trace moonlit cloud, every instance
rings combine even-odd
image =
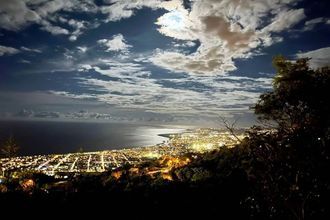
[[[242,2],[226,0],[219,1],[209,0],[202,1],[193,1],[191,10],[189,11],[183,7],[182,3],[169,10],[169,12],[160,17],[156,23],[160,26],[159,31],[166,36],[182,40],[199,40],[200,46],[195,53],[188,54],[171,51],[156,51],[155,56],[150,59],[153,63],[164,68],[177,72],[186,72],[191,74],[222,75],[237,69],[233,60],[239,58],[246,58],[253,56],[253,52],[257,47],[261,47],[269,46],[276,42],[278,38],[275,34],[287,30],[305,18],[304,9],[288,9],[295,0],[283,1],[253,1],[249,0]],[[272,19],[265,24],[264,21],[269,17]]]
[[[240,112],[249,111],[249,107],[256,101],[260,93],[260,88],[267,89],[271,88],[271,78],[255,78],[232,76],[217,78],[211,76],[207,77],[200,77],[190,76],[186,78],[168,79],[157,79],[152,77],[152,73],[147,70],[141,63],[129,60],[101,59],[93,64],[84,64],[80,66],[80,71],[86,72],[95,71],[106,77],[111,77],[111,79],[93,78],[87,78],[83,77],[79,78],[80,83],[84,88],[88,88],[89,94],[83,93],[78,94],[65,92],[57,92],[57,94],[76,99],[94,99],[119,109],[131,109],[147,111],[151,113],[172,114],[182,113],[196,116],[202,112],[210,116],[214,117],[220,112],[225,111]],[[186,104],[182,105],[183,101]]]
[[[84,46],[78,46],[77,48],[80,52],[85,53],[88,49],[88,47]]]
[[[41,30],[47,31],[54,35],[67,35],[71,34],[69,40],[74,41],[76,40],[78,36],[82,34],[82,30],[86,27],[85,26],[84,22],[71,19],[68,20],[68,24],[75,29],[70,34],[70,31],[58,25],[53,24],[52,22],[54,14],[65,11],[66,12],[74,12],[72,11],[81,12],[95,13],[98,11],[98,7],[92,1],[88,0],[59,0],[43,1],[27,0],[23,1],[19,0],[2,0],[0,3],[0,28],[12,31],[18,31],[30,25],[31,24],[36,23],[40,25]],[[62,22],[66,19],[62,18]]]
[[[0,3],[0,27],[1,27],[7,30],[11,30],[15,31],[19,30],[29,24],[40,20],[40,16],[34,11],[30,9],[29,8],[24,1],[18,0],[1,0]]]
[[[81,21],[71,18],[56,15],[62,12],[68,13],[73,12],[96,13],[100,12],[108,16],[105,22],[113,22],[132,17],[136,11],[145,7],[153,9],[163,9],[169,11],[159,18],[156,23],[160,26],[159,31],[165,35],[175,38],[185,40],[200,40],[204,45],[205,43],[200,35],[206,29],[203,27],[211,22],[221,23],[221,29],[212,32],[218,34],[223,44],[240,43],[245,38],[245,43],[253,44],[250,50],[259,44],[253,41],[259,38],[259,42],[264,36],[270,37],[267,33],[272,32],[279,32],[289,28],[299,22],[304,18],[304,13],[303,9],[289,9],[297,0],[261,1],[263,0],[254,1],[248,0],[241,4],[237,1],[223,0],[216,1],[210,0],[191,1],[192,7],[191,12],[184,8],[182,0],[160,1],[162,0],[141,0],[137,1],[125,0],[105,0],[103,5],[97,6],[92,0],[62,0],[42,1],[28,0],[24,1],[14,0],[3,0],[0,4],[0,27],[9,30],[17,31],[33,23],[41,24],[41,29],[55,35],[69,35],[69,40],[74,41],[91,25],[87,25],[86,21]],[[62,23],[71,26],[74,30],[69,30],[59,24],[53,24],[54,17]],[[272,18],[271,23],[267,26],[262,25],[262,20],[270,16]],[[255,32],[264,26],[264,35],[260,35]],[[239,51],[238,57],[247,51]],[[229,54],[233,59],[237,56]]]
[[[9,55],[11,55],[16,54],[20,52],[18,49],[11,47],[4,46],[0,45],[0,56]]]
[[[173,43],[173,46],[176,47],[192,47],[196,46],[196,43],[192,41],[186,41],[183,43]]]
[[[67,23],[75,29],[71,34],[71,36],[69,38],[70,41],[74,41],[77,40],[77,37],[82,34],[82,30],[86,29],[88,27],[86,27],[88,23],[89,22],[80,21],[73,19],[69,19]]]
[[[305,18],[306,18],[304,11],[304,9],[293,9],[291,10],[287,10],[281,11],[273,18],[272,23],[265,27],[264,30],[266,32],[275,32],[275,33],[283,31],[288,29],[292,27],[296,24],[303,20]]]
[[[20,49],[23,51],[37,53],[42,53],[42,51],[38,49],[34,49],[22,46]]]
[[[111,114],[103,113],[91,112],[86,110],[82,110],[75,112],[65,112],[63,113],[55,111],[36,111],[29,109],[23,109],[12,115],[15,117],[22,118],[27,118],[34,119],[32,118],[45,119],[69,119],[90,120],[92,119],[97,120],[111,120],[112,118]]]
[[[20,63],[27,64],[31,64],[31,61],[23,59],[18,62]]]
[[[302,31],[310,31],[314,29],[315,27],[316,26],[323,23],[324,24],[330,24],[330,19],[328,18],[323,17],[320,17],[316,18],[309,20],[305,22],[305,25]]]
[[[41,30],[47,31],[48,32],[54,35],[68,35],[69,33],[70,32],[66,29],[59,26],[56,26],[45,20],[43,20],[39,23],[42,24]]]
[[[185,40],[197,40],[198,38],[197,34],[191,30],[195,27],[194,26],[193,21],[188,18],[189,14],[187,10],[183,8],[182,4],[181,7],[177,9],[169,11],[169,12],[158,18],[156,24],[160,26],[158,30],[159,30],[159,32],[165,35],[176,39]]]
[[[159,8],[163,1],[159,0],[141,0],[137,1],[127,0],[105,0],[104,2],[108,5],[101,6],[100,9],[102,13],[107,15],[108,16],[105,22],[109,22],[118,21],[122,19],[128,18],[134,15],[135,10],[144,8],[145,7],[153,8],[154,9]]]
[[[282,53],[287,56],[310,57],[313,68],[329,65],[330,51],[327,42],[329,19],[327,13],[319,14],[308,8],[306,0],[106,0],[99,1],[89,0],[0,0],[0,65],[2,72],[0,78],[0,115],[8,115],[5,111],[31,118],[65,119],[112,118],[135,120],[172,121],[191,119],[199,122],[208,117],[213,118],[220,114],[231,116],[251,113],[249,107],[255,103],[261,93],[271,89],[271,78],[274,72],[270,65],[272,55]],[[2,90],[23,90],[27,93],[14,93],[7,98]],[[318,40],[309,42],[311,34]]]
[[[310,63],[311,67],[314,68],[318,68],[328,66],[330,67],[330,47],[325,47],[327,48],[321,48],[316,50],[305,52],[298,53],[297,56],[299,58],[311,58]]]
[[[133,46],[126,43],[126,41],[123,36],[122,34],[116,34],[118,35],[114,35],[111,39],[101,39],[97,41],[97,43],[105,47],[107,52],[120,52],[118,51],[124,52],[128,52],[128,49]]]

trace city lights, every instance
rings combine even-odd
[[[158,170],[148,171],[148,174],[153,175],[157,173],[162,173],[166,179],[170,179],[166,174],[173,168],[184,166],[190,162],[190,158],[182,158],[188,153],[203,153],[215,150],[221,147],[234,147],[238,142],[230,133],[215,129],[198,129],[176,134],[171,134],[170,139],[166,142],[155,146],[131,148],[119,150],[104,151],[96,152],[74,153],[58,155],[43,155],[27,156],[11,158],[5,158],[0,160],[0,167],[2,176],[8,175],[15,176],[15,173],[26,171],[42,172],[47,175],[63,178],[69,174],[80,173],[98,173],[119,168],[126,164],[132,165],[133,167],[149,160],[160,160],[162,167]],[[116,179],[120,178],[121,173],[113,173],[113,177]],[[245,135],[235,135],[243,139]],[[132,173],[137,173],[139,170],[132,170]]]

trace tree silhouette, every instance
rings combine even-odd
[[[290,61],[279,55],[273,60],[277,73],[273,81],[273,90],[262,95],[254,108],[256,113],[261,120],[276,122],[278,128],[276,133],[263,134],[256,130],[250,134],[248,146],[253,152],[252,161],[263,161],[261,170],[254,166],[257,185],[262,190],[256,189],[254,197],[258,197],[259,203],[268,215],[281,215],[286,216],[290,215],[296,219],[321,219],[316,215],[329,215],[327,203],[319,198],[327,197],[329,193],[330,179],[326,171],[330,166],[329,160],[330,154],[329,148],[330,144],[330,97],[330,68],[326,67],[314,70],[309,67],[309,59],[305,58],[294,61]]]
[[[309,67],[308,58],[299,59],[294,62],[287,60],[283,56],[274,57],[273,63],[277,70],[277,73],[273,82],[273,91],[261,95],[259,100],[254,107],[255,112],[261,120],[269,120],[277,122],[280,131],[291,132],[298,130],[307,130],[319,133],[319,132],[323,132],[329,127],[330,121],[329,113],[330,111],[330,101],[329,97],[330,91],[330,69],[326,67],[320,69],[314,70]]]
[[[10,136],[4,143],[1,148],[1,154],[5,157],[11,158],[12,157],[16,156],[20,148],[17,143],[14,137],[12,136]]]

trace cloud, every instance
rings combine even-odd
[[[81,64],[78,70],[78,71],[83,72],[84,71],[93,70],[94,68],[89,64]]]
[[[85,30],[98,27],[99,25],[99,21],[98,23],[97,19],[91,19],[90,21],[80,20],[74,19],[67,16],[64,16],[60,14],[55,14],[51,16],[48,19],[54,22],[59,22],[65,25],[65,26],[69,26],[70,32],[69,40],[72,41],[76,41],[79,36],[84,33]],[[91,11],[93,12],[88,11],[85,13],[94,13],[97,11]]]
[[[8,55],[12,55],[16,54],[20,52],[18,49],[11,47],[4,46],[0,45],[0,56]]]
[[[74,19],[70,19],[69,21],[68,19],[68,24],[74,28],[75,30],[72,32],[70,37],[69,38],[70,41],[74,41],[76,40],[78,36],[82,34],[82,30],[88,28],[86,27],[89,23],[85,21],[79,21]]]
[[[282,39],[276,34],[289,29],[305,18],[304,9],[291,9],[292,5],[299,0],[288,0],[270,1],[258,0],[254,1],[250,0],[245,1],[221,0],[205,0],[203,1],[192,1],[190,10],[184,8],[181,1],[169,1],[168,4],[172,3],[171,7],[166,8],[167,12],[157,20],[156,24],[159,25],[159,32],[171,38],[189,41],[199,41],[200,45],[196,52],[192,53],[188,53],[183,51],[166,51],[156,50],[153,57],[149,60],[154,64],[172,71],[179,72],[186,72],[190,74],[207,75],[222,75],[227,73],[236,69],[234,60],[240,58],[248,58],[254,55],[254,52],[259,52],[257,48],[270,46]]]
[[[69,40],[73,41],[77,39],[78,36],[82,34],[82,30],[86,28],[86,23],[82,21],[77,21],[73,19],[68,19],[68,25],[75,29],[70,33],[70,31],[58,25],[52,24],[56,13],[65,12],[69,13],[72,12],[77,12],[94,13],[98,12],[98,8],[93,1],[89,0],[53,0],[49,1],[37,0],[27,0],[23,1],[19,0],[0,0],[0,28],[12,31],[18,31],[26,27],[31,24],[36,23],[40,25],[42,30],[47,31],[54,35],[64,34],[65,35],[71,34]],[[66,19],[60,19],[63,21]]]
[[[159,8],[163,1],[159,0],[141,0],[137,1],[127,0],[105,0],[104,2],[108,4],[109,5],[102,6],[100,7],[100,11],[104,14],[108,15],[107,16],[106,22],[108,22],[119,21],[119,20],[131,17],[136,9],[140,9],[144,7],[148,7],[154,9]]]
[[[297,58],[311,58],[310,63],[311,67],[314,68],[318,68],[328,66],[330,67],[330,47],[325,47],[327,48],[322,48],[315,50],[306,52],[302,52],[297,54]]]
[[[95,5],[94,1],[88,0],[60,0],[42,1],[41,3],[37,1],[33,0],[26,0],[26,1],[28,5],[32,5],[35,9],[35,10],[40,16],[45,17],[60,11],[71,12],[87,12],[94,13],[98,11],[98,7]]]
[[[118,109],[135,111],[142,111],[154,114],[196,116],[201,114],[214,117],[221,113],[229,114],[249,111],[249,107],[258,99],[260,92],[264,91],[271,88],[271,78],[255,78],[232,76],[208,76],[201,77],[189,75],[180,78],[158,79],[153,77],[152,73],[147,70],[145,64],[130,60],[100,59],[97,62],[82,64],[79,70],[88,73],[97,72],[105,77],[84,77],[85,73],[80,75],[78,84],[83,88],[88,90],[88,93],[71,92],[61,91],[55,92],[59,95],[76,99],[93,100],[110,105],[112,109]]]
[[[33,117],[38,118],[60,118],[61,116],[59,112],[54,112],[44,111],[42,112],[38,112],[34,113]]]
[[[104,0],[103,2],[107,5],[103,5],[99,8],[102,13],[107,15],[107,19],[104,21],[108,22],[119,21],[119,20],[128,18],[134,15],[135,11],[146,7],[154,10],[157,9],[164,9],[168,11],[174,10],[180,8],[182,5],[182,0],[172,0],[168,1],[160,0],[133,0],[135,1],[129,0]]]
[[[192,47],[196,46],[196,43],[192,41],[186,41],[182,43],[173,43],[173,47]]]
[[[145,78],[150,76],[151,72],[147,71],[145,67],[139,63],[131,62],[123,60],[109,59],[98,59],[97,61],[92,64],[82,64],[80,65],[78,70],[81,71],[85,71],[94,70],[105,76],[116,78],[117,78],[124,82],[129,81],[131,82],[140,77]]]
[[[122,34],[116,34],[118,35],[114,35],[111,39],[102,39],[97,41],[97,43],[105,47],[107,52],[128,52],[128,49],[133,46],[126,43],[126,41],[123,36]]]
[[[32,110],[23,109],[18,112],[13,115],[17,117],[22,117],[27,118],[32,117],[34,113]]]
[[[306,18],[306,16],[304,12],[304,9],[292,9],[290,10],[284,10],[279,12],[273,19],[272,23],[265,27],[264,30],[266,32],[274,32],[276,33],[281,32],[290,28],[301,21]]]
[[[23,59],[17,62],[25,64],[31,64],[31,61]]]
[[[188,55],[178,52],[164,51],[160,50],[156,50],[154,56],[150,58],[150,61],[156,65],[172,71],[179,72],[186,72],[190,74],[199,75],[210,75],[223,74],[236,69],[232,57],[225,57],[225,51],[223,47],[217,46],[208,45],[207,47],[200,47],[195,53]]]
[[[70,18],[71,14],[76,12],[91,13],[96,13],[100,12],[108,16],[103,22],[113,22],[133,16],[135,11],[147,7],[153,9],[163,9],[167,11],[164,15],[160,17],[156,23],[159,25],[159,31],[164,35],[178,39],[185,40],[199,40],[204,48],[223,47],[221,52],[225,52],[234,45],[241,45],[239,51],[232,51],[228,54],[229,60],[241,57],[258,46],[262,45],[265,40],[274,44],[272,33],[280,32],[291,27],[304,18],[304,13],[303,9],[290,9],[294,3],[300,0],[285,0],[271,1],[255,0],[257,1],[247,0],[243,2],[235,0],[211,0],[191,1],[191,10],[184,8],[182,0],[160,1],[162,0],[141,0],[137,1],[125,0],[105,0],[102,4],[96,5],[92,0],[54,0],[50,1],[36,0],[2,0],[0,3],[0,27],[9,30],[18,31],[32,23],[36,23],[42,26],[41,29],[49,32],[54,35],[69,35],[69,41],[75,41],[87,28],[92,28],[98,25],[100,21],[95,21],[91,23],[84,21]],[[63,23],[70,26],[73,30],[66,29],[54,21]],[[207,73],[214,73],[226,68],[216,68],[219,66],[214,66],[213,70]],[[215,42],[215,45],[207,45],[207,39],[211,36],[210,42]],[[63,17],[62,13],[66,13],[67,17]],[[194,63],[198,56],[194,56]],[[200,49],[199,53],[205,51]],[[186,67],[180,68],[184,71]],[[220,61],[219,65],[225,62]],[[201,59],[206,58],[201,55]]]
[[[19,48],[23,51],[30,52],[38,53],[42,53],[42,51],[38,49],[34,49],[22,46],[22,47]]]
[[[49,119],[60,118],[61,116],[62,115],[58,112],[46,111],[38,111],[36,112],[30,109],[23,109],[19,111],[18,112],[13,114],[14,117],[25,118],[42,118]]]
[[[198,79],[171,80],[170,82],[178,86],[172,87],[167,87],[163,84],[153,79],[147,78],[137,78],[128,80],[112,81],[97,79],[86,79],[82,82],[87,86],[97,88],[104,93],[92,95],[101,102],[113,105],[118,108],[129,109],[142,109],[149,112],[168,114],[174,114],[183,113],[189,115],[209,114],[214,116],[223,111],[242,112],[248,111],[250,106],[259,98],[261,84],[269,88],[271,87],[271,80],[265,79],[264,82],[254,79],[249,78],[245,79],[237,79],[233,78],[215,82],[210,78],[204,79],[202,82]],[[202,86],[209,86],[208,90],[203,90],[199,91],[195,89],[186,88],[179,85],[192,83],[193,84],[198,83]],[[75,97],[79,98],[79,94]],[[186,104],[182,105],[183,101]]]
[[[82,53],[86,53],[88,49],[88,47],[84,46],[77,46],[77,49]]]
[[[183,8],[182,4],[178,4],[178,6],[174,9],[176,10],[171,10],[160,17],[158,18],[156,24],[160,26],[159,27],[158,31],[163,34],[165,35],[176,39],[193,41],[198,39],[198,33],[197,33],[191,30],[195,27],[193,22],[190,18],[189,20],[189,12],[185,9]]]
[[[67,112],[47,111],[37,111],[29,109],[23,109],[12,115],[14,117],[24,118],[28,118],[33,119],[33,118],[52,119],[68,119],[89,120],[91,119],[96,120],[109,120],[113,119],[112,115],[111,115],[107,113],[103,113],[91,112],[87,110],[82,110],[74,112]]]
[[[39,21],[41,19],[40,17],[36,12],[32,10],[27,6],[25,1],[17,0],[1,0],[0,3],[0,27],[1,27],[7,30],[17,31],[29,24],[35,22]]]
[[[50,33],[54,35],[68,35],[69,33],[69,31],[68,30],[58,26],[56,26],[45,20],[43,20],[39,23],[43,25],[41,28],[41,29]]]
[[[73,112],[67,113],[63,116],[66,118],[75,119],[96,119],[109,120],[113,118],[111,114],[106,113],[102,113],[92,112],[85,110],[81,110],[77,112]]]
[[[316,25],[324,23],[325,24],[330,24],[330,20],[329,18],[321,17],[317,17],[319,18],[315,18],[307,21],[305,23],[304,29],[303,27],[302,31],[309,31],[313,30]]]

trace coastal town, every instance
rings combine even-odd
[[[119,150],[115,150],[92,152],[85,152],[62,154],[39,155],[29,156],[24,156],[0,159],[0,176],[11,175],[15,175],[15,173],[25,171],[40,172],[50,176],[61,177],[81,173],[98,173],[116,169],[122,167],[126,164],[132,165],[132,166],[164,157],[178,157],[192,153],[203,153],[211,151],[221,147],[234,147],[239,141],[245,137],[243,133],[235,135],[229,132],[217,129],[198,129],[196,130],[188,130],[184,133],[164,135],[170,139],[163,143],[153,146],[128,148]]]

